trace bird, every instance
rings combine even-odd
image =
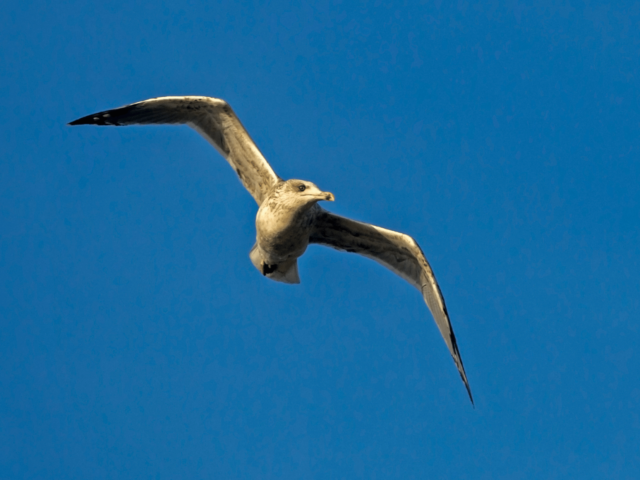
[[[117,108],[94,113],[70,122],[70,126],[83,125],[118,126],[155,124],[184,124],[196,130],[228,161],[242,183],[258,204],[256,219],[256,241],[249,254],[251,262],[262,275],[272,280],[290,284],[300,283],[297,261],[310,244],[322,245],[341,251],[360,254],[379,263],[404,279],[420,291],[446,344],[461,377],[472,405],[474,401],[443,295],[431,267],[417,242],[409,235],[333,214],[319,205],[319,201],[335,201],[334,195],[321,189],[309,181],[294,179],[284,180],[277,175],[260,151],[229,104],[221,99],[202,96],[164,96],[141,101]]]

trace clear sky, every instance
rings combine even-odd
[[[137,2],[10,2],[0,8],[0,470],[6,479],[394,478],[467,479],[638,478],[640,467],[640,165],[640,5],[626,2],[466,2],[315,2],[303,4],[233,1]],[[68,121],[94,112],[161,95],[206,95],[227,99],[280,177],[309,179],[337,197],[330,211],[413,235],[429,258],[445,296],[476,403],[473,409],[453,363],[418,291],[371,260],[314,246],[300,260],[301,285],[277,284],[258,275],[247,255],[255,239],[255,203],[217,152],[188,127],[66,127]]]

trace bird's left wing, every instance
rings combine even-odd
[[[155,98],[131,104],[126,106],[89,115],[69,123],[69,125],[80,125],[85,124],[118,126],[140,124],[185,124],[193,128],[212,144],[229,163],[235,171],[243,184],[259,205],[272,187],[280,180],[259,150],[228,103],[221,99],[197,96],[171,96]]]
[[[344,251],[361,254],[378,262],[406,280],[421,292],[459,371],[472,403],[473,399],[445,302],[433,272],[421,249],[412,237],[376,226],[344,218],[321,209],[315,221],[315,229],[310,238],[310,243],[320,244]]]

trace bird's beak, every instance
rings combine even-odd
[[[330,201],[334,201],[335,199],[334,195],[332,193],[328,192],[322,192],[323,198],[323,200]]]

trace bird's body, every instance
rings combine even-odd
[[[306,250],[308,246],[314,215],[308,210],[300,212],[292,209],[272,208],[268,205],[260,207],[256,218],[256,243],[263,261],[267,265],[276,265],[301,256]]]
[[[206,97],[161,97],[86,116],[70,123],[70,125],[91,124],[100,125],[165,124],[187,124],[204,136],[228,161],[259,206],[256,218],[256,242],[250,252],[251,261],[261,274],[273,280],[293,284],[300,282],[297,261],[310,244],[320,244],[344,251],[361,254],[378,262],[406,280],[420,291],[432,314],[458,369],[472,402],[471,393],[444,300],[432,270],[420,248],[413,238],[401,233],[334,215],[319,206],[318,201],[334,201],[333,194],[321,191],[314,183],[302,180],[283,180],[278,177],[253,142],[230,106],[223,100]]]
[[[287,283],[299,283],[296,260],[306,251],[320,208],[316,203],[321,200],[327,200],[332,201],[334,197],[331,193],[321,191],[314,184],[300,180],[289,180],[285,182],[280,182],[266,197],[258,210],[256,217],[256,244],[252,252],[252,260],[254,264],[262,274],[275,280]],[[292,268],[296,268],[295,277],[286,275]],[[278,274],[284,269],[284,276]]]
[[[306,251],[317,209],[316,202],[304,205],[289,204],[282,200],[281,195],[274,194],[261,205],[256,216],[256,241],[262,255],[264,262],[270,265],[278,264],[293,258],[298,258]]]

